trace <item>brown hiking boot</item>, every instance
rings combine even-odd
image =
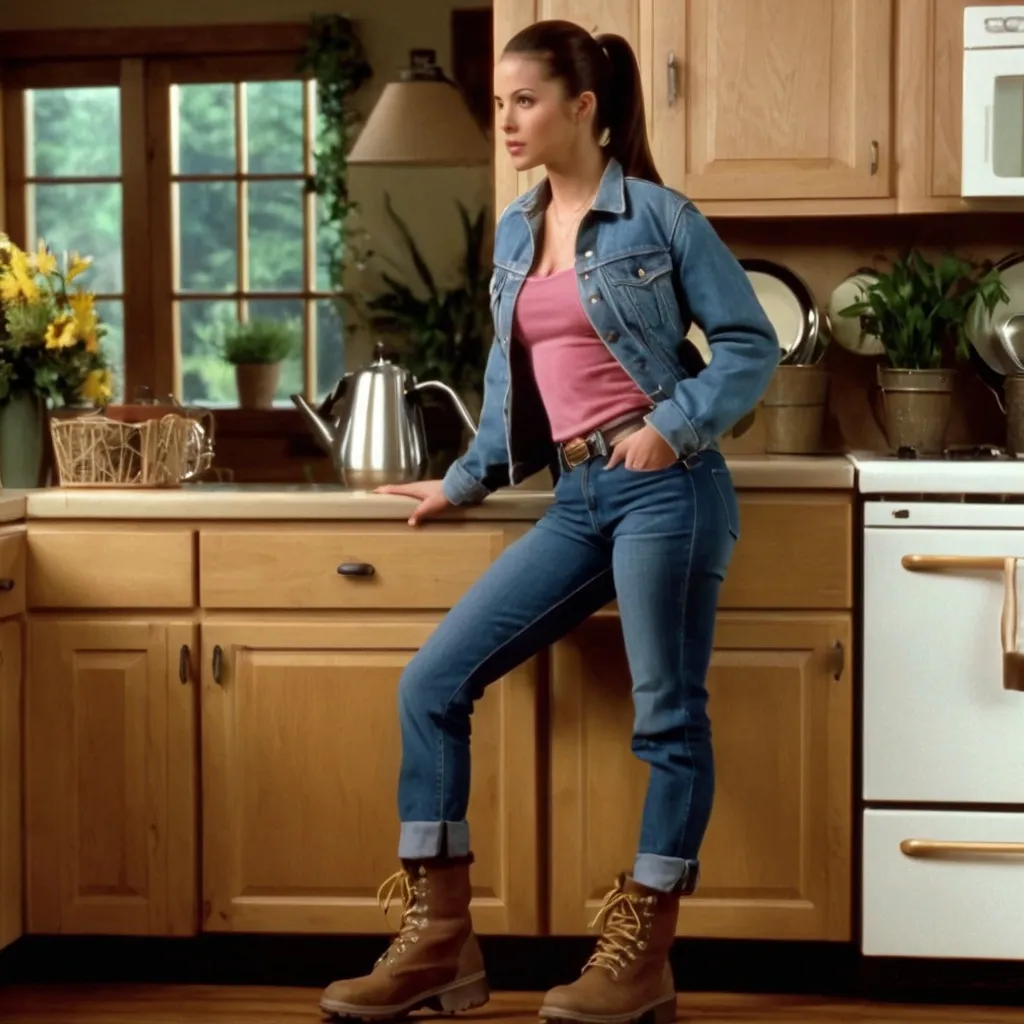
[[[605,899],[591,927],[601,924],[602,930],[595,951],[585,965],[581,977],[572,984],[551,989],[545,996],[538,1015],[544,1020],[582,1022],[586,1024],[626,1024],[649,1016],[655,1024],[671,1024],[675,1019],[676,997],[668,953],[674,939],[677,921],[679,892],[667,893],[647,888],[621,875],[615,886]]]
[[[368,1020],[395,1019],[422,1007],[449,1013],[479,1007],[490,999],[482,955],[472,927],[469,909],[471,894],[469,875],[470,857],[408,863],[382,885],[377,897],[386,915],[395,893],[400,893],[403,905],[399,932],[367,976],[334,982],[323,992],[320,1009],[335,1016]]]

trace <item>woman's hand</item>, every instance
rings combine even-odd
[[[619,463],[624,463],[627,470],[642,471],[657,471],[668,467],[677,461],[677,456],[669,444],[650,425],[646,425],[615,444],[609,457],[605,469],[609,470]]]
[[[375,488],[375,493],[405,496],[417,499],[419,503],[412,513],[408,521],[410,526],[418,526],[422,521],[436,516],[452,506],[443,493],[442,480],[427,480],[407,484],[395,485],[386,485]]]

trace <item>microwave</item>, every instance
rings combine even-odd
[[[962,155],[961,192],[963,197],[1024,197],[1024,5],[967,6],[964,11],[963,60]]]

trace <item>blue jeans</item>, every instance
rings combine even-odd
[[[605,470],[605,458],[595,458],[560,477],[552,504],[532,530],[504,551],[441,622],[403,672],[398,692],[403,749],[398,798],[401,829],[398,856],[407,860],[469,853],[470,715],[485,687],[564,635],[615,598],[618,602],[634,699],[633,753],[651,766],[633,877],[654,889],[692,892],[697,880],[699,851],[710,815],[715,781],[706,686],[719,590],[738,534],[738,507],[731,476],[719,451],[707,450],[660,471]]]

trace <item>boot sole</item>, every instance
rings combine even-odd
[[[382,1006],[364,1006],[332,1000],[321,1000],[320,1007],[324,1012],[337,1018],[374,1021],[402,1018],[419,1009],[428,1009],[451,1014],[477,1008],[489,1002],[490,993],[486,974],[481,972],[418,995],[407,1003]]]
[[[676,1017],[676,1000],[674,996],[671,1000],[661,1000],[635,1011],[624,1014],[591,1014],[566,1009],[546,1008],[542,1006],[538,1015],[542,1021],[554,1024],[561,1022],[571,1022],[571,1024],[674,1024]]]

